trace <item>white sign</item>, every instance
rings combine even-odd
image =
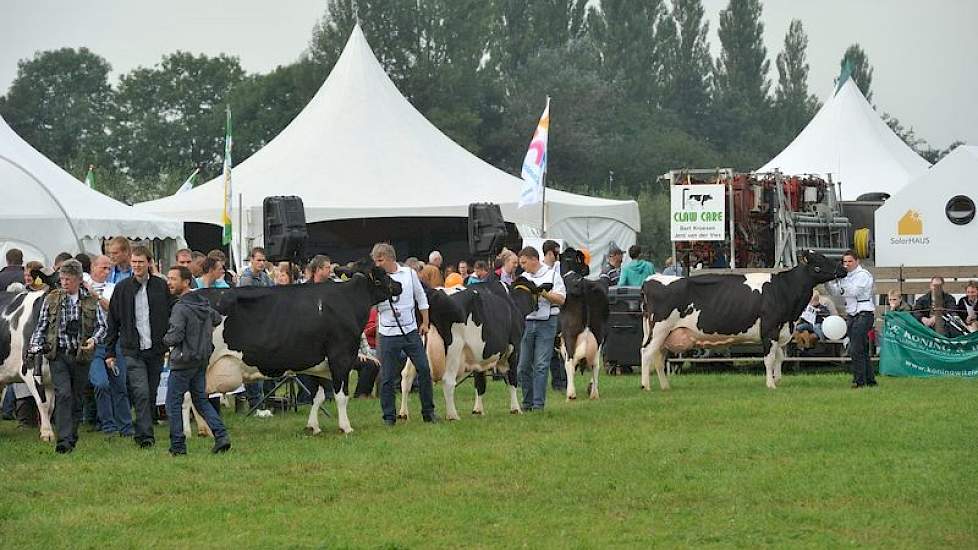
[[[725,185],[698,184],[696,185],[675,185],[671,187],[671,241],[725,241],[726,220],[725,205]]]

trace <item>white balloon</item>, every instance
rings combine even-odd
[[[822,328],[824,334],[827,339],[834,340],[839,340],[845,337],[847,332],[847,326],[846,322],[842,317],[834,315],[828,317],[823,321]]]

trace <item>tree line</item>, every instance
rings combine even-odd
[[[548,186],[574,192],[638,200],[642,211],[642,241],[658,259],[668,251],[668,197],[656,183],[657,175],[681,167],[732,167],[743,171],[758,167],[778,153],[807,123],[821,105],[809,91],[806,34],[801,20],[792,21],[774,63],[778,79],[772,82],[760,0],[731,0],[719,17],[720,56],[712,58],[708,41],[709,25],[700,0],[416,0],[329,0],[325,15],[313,26],[308,49],[294,61],[265,74],[246,74],[236,57],[196,55],[181,50],[164,56],[157,65],[133,69],[110,85],[110,62],[86,48],[44,51],[18,63],[17,77],[0,101],[0,113],[20,136],[80,180],[94,164],[99,190],[129,204],[172,194],[196,167],[205,181],[221,172],[226,104],[234,116],[234,162],[239,164],[276,136],[314,96],[336,61],[358,20],[380,63],[405,97],[438,128],[471,152],[503,170],[517,175],[546,95],[552,96]],[[864,51],[855,43],[843,54],[839,67],[847,66],[866,97],[872,99],[872,68]],[[913,147],[933,162],[944,152],[929,148],[894,117],[886,115],[887,122]]]

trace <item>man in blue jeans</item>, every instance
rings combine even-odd
[[[97,429],[107,434],[118,434],[130,438],[133,434],[131,410],[127,387],[127,379],[125,363],[120,348],[116,349],[117,360],[114,368],[109,369],[105,363],[106,351],[104,344],[96,347],[95,357],[90,365],[89,382],[93,385],[99,425]],[[107,280],[113,269],[112,261],[106,256],[97,256],[92,260],[91,275],[91,282],[85,284],[90,293],[98,299],[100,306],[107,317],[111,296],[115,285]]]
[[[174,266],[168,271],[167,284],[171,293],[179,298],[171,312],[168,329],[163,339],[165,345],[172,348],[170,355],[170,371],[167,383],[166,406],[170,430],[170,454],[174,456],[187,455],[182,412],[185,393],[189,391],[193,403],[213,432],[215,439],[213,453],[225,452],[231,448],[230,439],[224,424],[208,399],[205,386],[206,369],[213,350],[213,330],[221,321],[221,317],[210,305],[207,299],[198,293],[191,291],[192,275],[189,269],[183,266]]]
[[[402,350],[411,359],[417,371],[417,378],[424,422],[436,422],[431,373],[422,338],[429,330],[429,305],[416,271],[408,267],[397,265],[395,249],[387,243],[378,243],[372,248],[371,256],[377,266],[382,268],[403,287],[401,294],[377,305],[378,315],[378,348],[380,353],[382,382],[380,392],[380,399],[384,423],[390,427],[396,423],[395,400],[395,387],[398,383],[402,363],[400,357]],[[421,323],[416,319],[415,304],[421,315]]]
[[[554,340],[558,327],[559,306],[564,303],[566,292],[563,280],[556,268],[552,268],[541,262],[538,251],[531,247],[527,247],[519,252],[519,262],[524,271],[523,275],[537,286],[545,289],[540,295],[537,309],[526,317],[526,323],[523,334],[517,372],[519,384],[523,390],[523,408],[528,411],[545,409],[548,372],[554,348]]]

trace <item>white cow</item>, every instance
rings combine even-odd
[[[0,388],[11,383],[24,382],[35,400],[40,415],[40,438],[47,442],[53,442],[56,438],[50,421],[54,403],[54,392],[49,366],[46,359],[41,359],[41,372],[37,372],[34,361],[24,362],[25,352],[38,317],[39,311],[34,309],[43,306],[44,290],[33,290],[16,293],[0,292],[0,352],[0,358],[4,361],[0,365]]]

